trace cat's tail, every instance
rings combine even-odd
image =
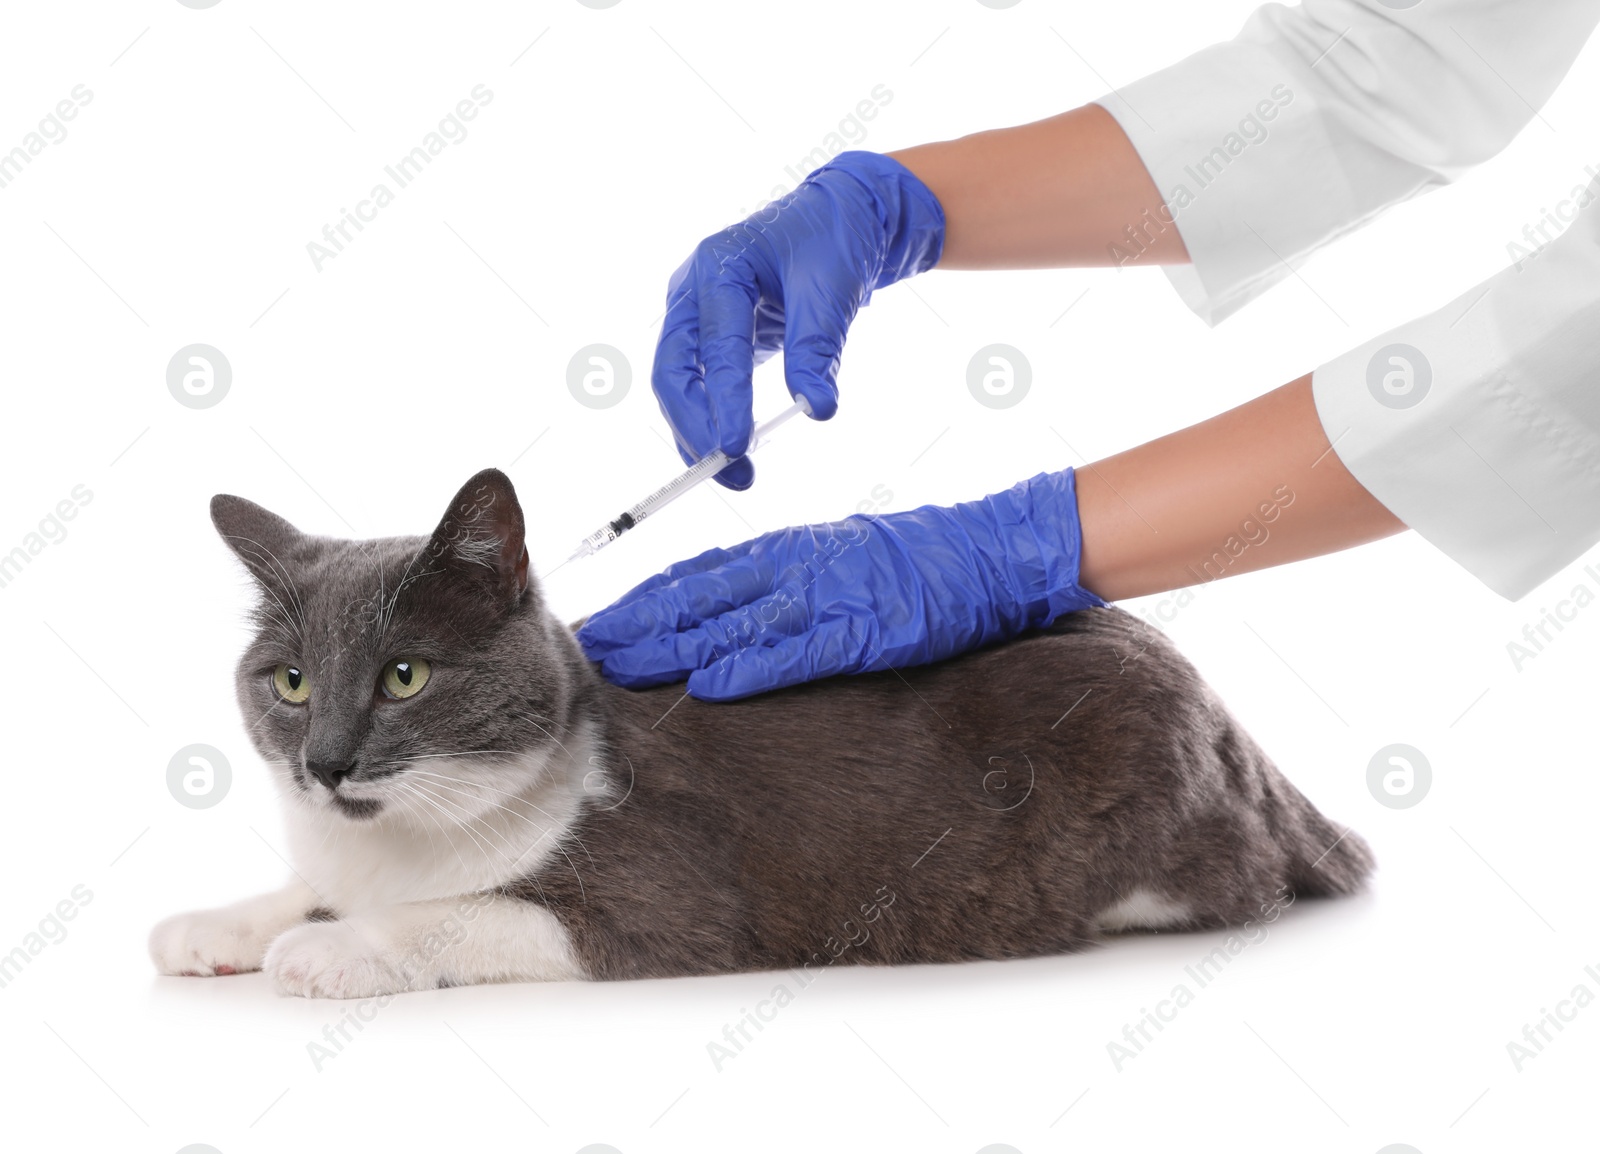
[[[1330,821],[1291,785],[1297,810],[1296,833],[1290,844],[1290,886],[1296,894],[1309,897],[1345,895],[1357,892],[1364,887],[1375,866],[1375,860],[1369,846],[1352,828]]]

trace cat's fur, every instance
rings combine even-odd
[[[1286,780],[1163,635],[1116,608],[1074,612],[1046,631],[932,666],[822,681],[726,705],[687,699],[680,685],[633,692],[606,684],[545,605],[528,569],[522,512],[506,476],[490,469],[468,481],[431,537],[352,541],[309,536],[240,497],[214,498],[212,519],[261,587],[257,635],[238,667],[238,696],[252,740],[273,769],[284,797],[295,881],[276,894],[163,922],[152,934],[151,951],[162,972],[207,975],[265,968],[283,992],[341,998],[488,981],[687,975],[852,962],[882,964],[1021,957],[1081,949],[1107,930],[1219,927],[1271,916],[1297,896],[1349,893],[1362,885],[1372,861],[1361,838],[1329,822]],[[375,689],[382,666],[400,657],[432,662],[432,678],[414,698],[387,701]],[[306,670],[313,689],[308,705],[281,702],[270,677],[280,661]],[[347,771],[331,791],[307,767]]]

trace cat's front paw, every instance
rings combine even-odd
[[[149,940],[150,954],[160,974],[182,976],[217,976],[260,970],[275,928],[254,924],[234,910],[206,910],[169,917],[154,927]]]
[[[383,942],[363,933],[346,921],[308,923],[294,928],[277,937],[268,950],[263,967],[281,993],[297,996],[349,999],[361,999],[413,989],[413,984],[402,971],[397,956],[386,949]]]

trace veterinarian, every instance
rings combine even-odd
[[[1037,476],[983,500],[779,531],[675,565],[592,618],[579,637],[611,681],[638,686],[685,679],[695,697],[727,700],[814,678],[929,662],[1039,626],[1070,610],[1196,584],[1193,564],[1289,490],[1297,511],[1226,569],[1231,575],[1340,550],[1413,528],[1501,595],[1517,599],[1600,540],[1600,181],[1575,188],[1530,235],[1527,256],[1444,307],[1352,349],[1303,377],[1224,414],[1082,468]],[[672,278],[652,384],[687,462],[715,447],[740,455],[752,431],[752,366],[782,348],[788,387],[825,420],[837,410],[836,372],[849,325],[872,292],[926,270],[1160,264],[1187,305],[1213,325],[1287,277],[1314,251],[1400,202],[1444,184],[1501,151],[1544,105],[1600,19],[1600,0],[1546,0],[1536,7],[1482,0],[1309,0],[1300,7],[1263,6],[1236,36],[1081,108],[1044,121],[882,155],[848,151],[808,176],[794,192],[703,243]],[[750,460],[738,460],[717,478],[736,490],[753,482]]]

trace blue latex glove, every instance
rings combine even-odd
[[[1074,471],[1043,474],[979,501],[779,530],[732,548],[712,550],[647,580],[583,624],[577,639],[609,680],[634,689],[688,678],[688,693],[706,700],[730,700],[821,677],[933,662],[1047,624],[1062,613],[1106,603],[1077,584],[1081,550]]]
[[[716,447],[737,458],[746,452],[752,431],[752,371],[781,347],[790,395],[806,397],[814,419],[830,419],[837,408],[836,374],[848,327],[873,291],[933,266],[942,252],[945,225],[942,208],[930,190],[904,166],[882,154],[848,151],[808,175],[796,190],[764,207],[745,221],[704,240],[670,280],[667,306],[652,373],[652,386],[686,463],[692,464]],[[720,472],[716,480],[731,488],[744,489],[754,480],[751,462],[741,457]]]

